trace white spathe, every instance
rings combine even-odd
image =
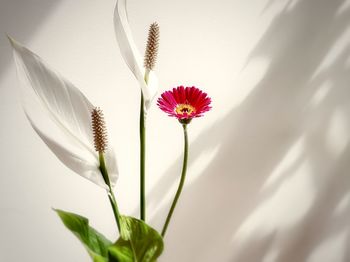
[[[145,114],[147,114],[152,102],[157,94],[158,88],[158,81],[153,71],[150,71],[149,78],[147,83],[145,82],[144,77],[145,70],[143,66],[142,58],[139,52],[133,39],[128,20],[126,8],[126,0],[118,0],[115,7],[114,16],[114,23],[116,36],[119,47],[123,58],[134,75],[139,83],[141,89],[144,97]]]
[[[9,37],[13,49],[18,75],[21,82],[21,97],[23,108],[30,123],[33,128],[40,137],[56,156],[69,168],[83,177],[104,188],[107,188],[99,168],[98,154],[94,149],[93,134],[91,124],[91,112],[94,107],[90,101],[86,98],[82,92],[48,66],[41,58],[13,39]],[[105,158],[110,181],[112,186],[115,186],[118,176],[118,170],[115,156],[113,150],[109,149],[105,154]]]

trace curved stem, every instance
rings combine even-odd
[[[161,235],[164,237],[168,226],[175,208],[183,187],[185,180],[187,168],[188,156],[188,141],[187,128],[187,124],[183,124],[184,138],[184,152],[183,165],[181,177],[179,185],[174,199],[166,219],[166,221],[163,227]]]
[[[144,221],[146,220],[146,198],[145,193],[146,195],[145,184],[145,172],[146,150],[146,131],[145,122],[144,101],[144,97],[142,91],[141,92],[140,114],[140,124],[139,128],[140,136],[140,219]],[[149,70],[146,70],[144,78],[144,79],[147,85],[148,82],[149,74]]]
[[[145,131],[144,114],[144,100],[142,92],[141,93],[140,116],[140,219],[144,221],[145,221],[146,212],[145,207],[146,203],[145,198],[145,150],[146,146],[145,139],[145,135],[146,129]]]
[[[108,193],[108,195],[113,211],[113,213],[115,217],[119,233],[120,233],[121,228],[120,221],[120,215],[118,207],[116,200],[116,199],[112,190],[110,189]]]
[[[119,233],[120,233],[120,215],[116,199],[111,186],[109,178],[107,169],[105,163],[104,157],[102,152],[99,152],[99,157],[100,167],[99,167],[102,174],[104,180],[108,187],[108,195],[116,221]]]

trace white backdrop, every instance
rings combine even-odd
[[[178,85],[194,85],[208,92],[213,101],[213,110],[203,118],[194,120],[189,127],[191,145],[188,179],[165,239],[165,251],[160,261],[296,262],[350,262],[350,163],[349,125],[350,113],[350,26],[350,1],[340,0],[179,0],[175,1],[159,0],[138,1],[129,0],[128,9],[130,23],[138,46],[143,53],[149,24],[157,20],[161,29],[160,53],[156,69],[161,85],[160,92]],[[0,117],[1,121],[0,138],[0,261],[36,261],[65,262],[89,261],[88,255],[76,238],[64,228],[52,207],[71,211],[89,217],[92,225],[111,239],[117,238],[116,228],[105,192],[88,181],[78,176],[61,164],[32,130],[22,111],[18,95],[18,83],[6,32],[30,48],[82,90],[94,104],[100,106],[105,112],[110,137],[116,150],[121,174],[115,191],[122,213],[138,216],[138,122],[139,90],[136,82],[121,57],[115,38],[112,20],[115,1],[67,0],[0,0]],[[180,175],[182,154],[182,130],[176,120],[169,118],[154,105],[148,117],[148,151],[147,168],[148,216],[154,228],[161,229]]]

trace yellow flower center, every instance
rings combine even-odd
[[[178,114],[183,114],[187,113],[189,116],[192,112],[193,113],[197,110],[194,107],[188,104],[178,104],[175,109],[175,112]]]

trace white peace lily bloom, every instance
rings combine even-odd
[[[145,105],[145,115],[150,107],[152,102],[156,95],[158,90],[158,81],[153,71],[151,71],[148,80],[148,84],[145,83],[144,76],[145,70],[143,66],[143,61],[141,56],[139,52],[133,39],[128,20],[126,8],[126,0],[117,0],[114,15],[114,21],[116,37],[123,57],[128,66],[138,81],[142,91],[144,97]]]
[[[32,127],[40,137],[57,157],[69,168],[83,177],[104,188],[108,188],[105,183],[99,168],[98,153],[94,150],[93,133],[91,125],[91,112],[94,107],[86,97],[78,89],[52,69],[39,57],[13,39],[9,38],[12,45],[19,79],[21,80],[21,95],[23,107],[27,117]],[[105,159],[111,185],[115,185],[118,175],[116,159],[112,150],[108,150],[105,154]]]

